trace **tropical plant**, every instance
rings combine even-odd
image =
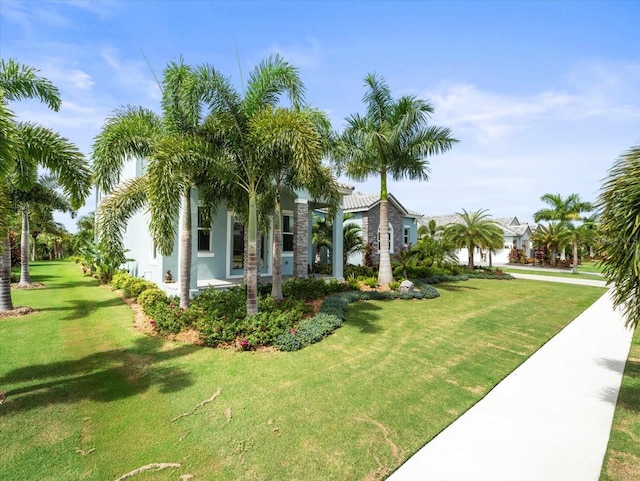
[[[531,238],[532,242],[539,247],[544,247],[550,251],[550,262],[552,267],[556,266],[558,251],[568,244],[571,239],[571,229],[564,223],[556,221],[555,222],[551,222],[547,225],[539,225]]]
[[[312,227],[312,243],[315,247],[315,252],[314,254],[315,262],[320,262],[320,256],[322,248],[331,249],[333,245],[333,224],[332,219],[325,215],[326,216],[321,217],[314,214],[314,219]]]
[[[460,218],[460,222],[449,224],[445,229],[443,235],[444,239],[449,242],[458,249],[465,248],[468,250],[468,266],[474,269],[474,252],[477,247],[485,249],[493,250],[497,249],[503,245],[503,232],[497,222],[491,219],[486,210],[481,210],[469,212],[463,209],[463,213],[456,213]]]
[[[432,238],[439,238],[444,230],[445,227],[441,225],[437,225],[436,221],[434,219],[430,219],[427,224],[419,227],[418,232],[418,239],[421,239],[425,237]]]
[[[14,121],[12,113],[5,103],[6,101],[33,98],[40,100],[54,110],[58,110],[61,102],[58,91],[48,80],[37,75],[37,70],[10,60],[6,63],[3,59],[0,63],[0,152],[3,156],[0,171],[4,175],[9,174],[13,188],[27,192],[36,184],[38,168],[42,168],[54,175],[65,196],[69,199],[72,208],[80,207],[89,193],[91,184],[89,167],[82,155],[75,145],[51,130],[35,124]],[[10,287],[10,261],[9,240],[6,234],[6,224],[0,227],[0,231],[4,238],[4,249],[0,263],[0,311],[13,309]],[[7,219],[8,183],[0,178],[0,218]]]
[[[272,188],[275,174],[279,170],[273,168],[274,157],[283,156],[288,164],[296,166],[296,175],[301,179],[328,173],[313,160],[321,157],[326,147],[318,128],[317,117],[307,109],[301,109],[303,94],[303,86],[297,70],[279,56],[274,56],[264,61],[253,70],[241,96],[226,77],[215,71],[212,80],[213,92],[211,98],[214,109],[209,120],[211,134],[231,161],[226,166],[225,178],[244,192],[245,206],[234,205],[246,219],[248,234],[245,271],[247,287],[247,315],[253,315],[258,312],[257,295],[257,279],[258,275],[257,256],[258,206],[259,193]],[[281,96],[287,94],[292,108],[277,107]]]
[[[190,302],[192,235],[192,216],[191,195],[194,187],[198,187],[199,200],[202,204],[203,221],[210,224],[216,205],[226,198],[217,167],[221,160],[211,140],[210,130],[205,125],[204,105],[210,103],[217,74],[210,66],[193,68],[181,62],[170,62],[163,72],[162,89],[162,117],[145,108],[129,107],[117,111],[107,119],[93,146],[94,177],[98,188],[108,195],[100,203],[96,216],[96,230],[105,254],[116,262],[123,251],[122,235],[131,216],[147,206],[150,214],[150,233],[159,251],[164,255],[170,255],[175,247],[176,231],[179,218],[180,230],[179,266],[180,306],[186,309]],[[125,162],[131,158],[146,159],[147,169],[144,175],[118,184]]]
[[[448,151],[458,141],[451,137],[450,129],[441,127],[427,125],[428,119],[434,111],[432,105],[425,101],[411,96],[404,96],[396,100],[392,98],[390,90],[384,79],[374,74],[368,74],[364,80],[367,91],[363,97],[366,108],[366,115],[354,114],[347,118],[347,127],[341,136],[335,155],[339,172],[345,172],[347,176],[356,181],[363,181],[372,176],[380,176],[380,265],[378,283],[386,287],[393,279],[390,259],[387,177],[397,181],[405,179],[418,180],[428,180],[429,163],[426,157]]]
[[[640,146],[634,146],[615,161],[601,189],[597,205],[600,223],[600,228],[604,241],[600,251],[602,257],[603,273],[609,282],[614,284],[613,299],[615,306],[622,306],[628,326],[637,326],[640,319],[640,158]]]
[[[365,245],[361,235],[362,229],[359,225],[353,222],[347,222],[343,224],[343,266],[346,266],[349,258],[353,254],[364,252]],[[353,214],[345,214],[344,218],[345,221],[351,218]]]
[[[93,211],[78,218],[76,224],[77,230],[72,239],[72,252],[76,255],[81,247],[95,240],[95,212]]]
[[[591,203],[582,201],[577,193],[571,194],[564,200],[560,194],[551,194],[547,193],[541,197],[541,201],[550,206],[534,213],[534,218],[535,222],[546,221],[557,221],[562,223],[571,229],[574,225],[573,222],[581,219],[581,214],[593,210],[593,206]],[[573,263],[573,267],[574,273],[577,272],[577,237],[574,237],[571,242],[574,254]],[[562,259],[565,260],[564,248],[566,247],[562,245]]]
[[[421,264],[429,267],[433,266],[440,267],[444,264],[458,264],[458,259],[455,250],[455,244],[448,239],[441,236],[436,237],[427,234],[420,237],[414,248],[416,255],[417,261]],[[444,232],[444,226],[441,231]]]
[[[329,121],[323,113],[308,108],[300,110],[294,108],[288,110],[280,109],[276,116],[265,116],[264,125],[258,125],[258,129],[264,129],[262,136],[258,141],[264,151],[263,155],[271,157],[271,161],[264,166],[269,168],[265,173],[266,178],[271,177],[271,182],[274,193],[274,221],[272,285],[272,296],[277,300],[282,300],[282,209],[280,200],[285,188],[290,190],[305,189],[313,198],[325,200],[329,205],[329,211],[333,214],[339,205],[340,197],[337,184],[330,170],[322,164],[322,154],[328,150],[328,140],[322,141],[330,136],[331,129]],[[307,143],[308,154],[302,154],[302,149],[292,149],[293,144],[301,141]],[[319,143],[326,148],[315,149],[313,145]],[[317,132],[314,136],[313,126]]]
[[[41,232],[59,233],[62,226],[53,220],[53,211],[57,210],[65,212],[71,211],[71,206],[67,198],[60,194],[56,189],[56,183],[54,177],[41,177],[37,181],[33,182],[28,190],[20,189],[10,181],[8,185],[8,192],[15,209],[19,214],[21,221],[21,273],[19,285],[24,286],[31,285],[29,270],[30,250],[30,238],[32,243],[32,252],[31,257],[35,260],[37,239]],[[36,222],[30,228],[30,217]]]

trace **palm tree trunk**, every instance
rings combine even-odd
[[[180,307],[187,309],[190,304],[190,298],[192,243],[191,209],[190,200],[191,188],[187,187],[182,200],[182,209],[181,218],[182,222],[180,238],[179,279],[180,277]]]
[[[31,285],[29,269],[29,239],[30,235],[29,228],[29,221],[27,209],[24,205],[21,209],[21,275],[19,284],[22,286],[26,286]]]
[[[390,258],[389,231],[388,199],[386,172],[381,172],[381,191],[380,214],[380,223],[379,227],[380,237],[380,250],[379,269],[378,284],[382,287],[386,287],[393,281],[393,277]]]
[[[572,272],[577,275],[578,268],[577,270],[578,264],[578,244],[576,239],[574,239],[572,243],[573,251],[573,263],[572,261],[573,267]]]
[[[557,253],[556,249],[551,249],[551,267],[556,267],[556,261]]]
[[[472,269],[474,269],[474,256],[475,246],[471,244],[468,248],[468,267]]]
[[[275,300],[280,301],[283,299],[282,290],[282,247],[281,207],[279,188],[276,196],[274,220],[274,227],[273,250],[272,256],[273,258],[272,289],[271,295]]]
[[[489,267],[492,268],[492,250],[489,250]]]
[[[253,188],[249,193],[248,240],[246,273],[247,291],[247,315],[252,316],[258,313],[257,298],[257,207],[256,192]]]
[[[2,252],[0,255],[0,312],[12,310],[13,306],[11,296],[11,252],[9,236],[7,235],[3,240]]]
[[[31,261],[35,261],[36,255],[36,251],[37,239],[38,235],[32,235],[32,240],[31,257]]]

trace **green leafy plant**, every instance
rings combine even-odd
[[[393,291],[397,291],[400,286],[401,282],[395,280],[389,283],[389,288]]]
[[[371,288],[376,288],[378,285],[378,279],[374,277],[369,277],[364,279],[363,283],[367,286]]]

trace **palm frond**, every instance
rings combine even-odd
[[[96,234],[108,255],[113,256],[121,255],[124,249],[122,237],[130,218],[136,213],[148,205],[148,179],[145,175],[127,181],[121,184],[108,195],[101,200],[95,216],[95,226]]]
[[[20,171],[16,171],[18,178],[17,185],[27,185],[33,183],[36,178],[37,165],[41,165],[54,174],[58,184],[69,199],[73,208],[78,208],[82,206],[91,189],[91,173],[88,163],[78,148],[67,139],[44,127],[29,123],[19,123],[17,126],[19,138],[18,155]]]
[[[287,94],[293,106],[297,107],[303,102],[304,88],[297,69],[287,62],[280,55],[274,55],[263,61],[249,74],[246,93],[243,104],[246,115],[249,119],[259,110],[267,106],[275,107],[283,94]]]
[[[146,158],[152,154],[158,138],[164,131],[161,119],[150,110],[140,107],[129,106],[123,109],[115,111],[106,121],[100,133],[95,137],[92,150],[93,172],[96,185],[105,192],[109,192],[118,184],[123,166],[129,158]]]
[[[5,100],[38,99],[54,111],[58,111],[61,105],[59,90],[47,79],[38,75],[39,70],[27,65],[21,64],[13,59],[6,61],[3,58],[0,62],[0,90]]]

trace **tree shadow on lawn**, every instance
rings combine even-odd
[[[381,332],[383,330],[377,323],[377,321],[381,321],[381,316],[375,311],[380,311],[382,308],[370,301],[359,301],[349,306],[347,322],[351,325],[358,327],[362,333],[373,334]],[[385,302],[395,302],[393,301],[382,301]]]
[[[0,386],[7,388],[7,400],[0,408],[0,414],[25,411],[58,403],[76,403],[83,400],[106,402],[122,399],[137,395],[157,386],[161,393],[177,392],[193,384],[193,380],[188,372],[175,366],[158,366],[160,362],[169,361],[187,355],[200,348],[189,345],[179,345],[170,350],[164,349],[165,341],[154,338],[137,338],[133,347],[122,349],[116,349],[95,353],[79,359],[27,366],[10,371],[0,379]]]
[[[466,281],[460,281],[454,284],[452,283],[444,283],[435,285],[436,289],[441,290],[454,292],[461,291],[479,290],[479,288],[466,285],[462,283]]]
[[[70,311],[69,314],[61,318],[61,320],[74,320],[86,317],[91,314],[100,309],[111,307],[116,307],[125,305],[123,301],[119,297],[100,301],[84,300],[72,300],[64,301],[70,305],[54,307],[49,307],[37,308],[39,312],[56,311]]]

